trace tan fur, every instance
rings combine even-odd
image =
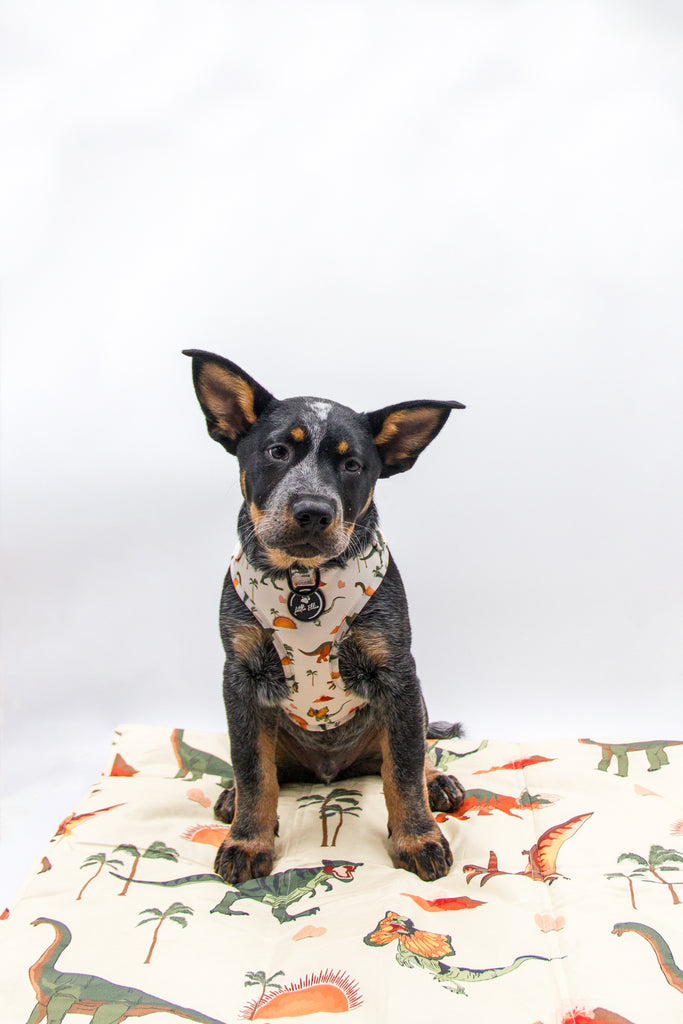
[[[277,821],[278,786],[275,753],[275,738],[261,731],[259,736],[258,747],[260,757],[261,783],[262,794],[257,811],[257,819],[263,831],[272,834],[275,829]]]
[[[295,557],[287,554],[280,549],[267,547],[264,544],[264,549],[271,564],[275,567],[281,569],[287,569],[295,564],[302,565],[307,568],[316,568],[323,564],[326,559],[324,555],[308,558]]]
[[[338,444],[336,449],[338,454],[342,455],[346,453],[349,449],[349,445],[345,440],[341,440]]]
[[[252,501],[249,505],[249,514],[252,522],[257,529],[263,517],[263,513]]]
[[[390,653],[386,637],[382,634],[376,631],[363,627],[355,627],[349,637],[363,652],[367,657],[379,667],[384,667],[389,663],[390,657]]]
[[[295,441],[300,442],[304,440],[305,436],[305,432],[303,428],[299,427],[294,427],[290,432],[291,436]]]
[[[374,486],[371,490],[367,500],[360,513],[358,514],[357,519],[360,519],[367,510],[372,502],[374,497]]]
[[[376,445],[381,446],[393,442],[395,449],[387,453],[385,460],[387,464],[392,465],[404,458],[408,458],[423,448],[429,441],[438,425],[438,421],[441,414],[439,408],[398,409],[387,416],[379,433],[374,439]]]
[[[254,408],[254,392],[247,382],[224,367],[213,364],[205,364],[201,370],[200,385],[203,398],[216,419],[219,429],[232,439],[236,438],[241,432],[241,425],[236,425],[232,414],[236,403],[248,424],[253,425],[257,418]]]
[[[236,656],[243,662],[248,662],[256,649],[263,643],[264,637],[264,631],[260,625],[254,624],[242,624],[235,629],[231,636],[231,645]]]
[[[382,764],[381,773],[390,829],[394,840],[404,847],[406,837],[411,838],[410,818],[414,808],[411,801],[410,805],[397,783],[394,776],[393,763],[388,736],[385,731],[380,737],[380,745],[382,753]],[[423,775],[423,805],[426,815],[431,817],[426,782]],[[421,839],[412,837],[414,842],[421,846]],[[433,829],[438,832],[436,824]]]
[[[259,834],[252,840],[240,840],[238,845],[249,853],[257,853],[272,846],[272,839],[277,821],[277,807],[279,790],[275,758],[275,740],[265,733],[261,732],[257,742],[259,758],[261,795],[255,806],[256,822]],[[235,796],[235,812],[234,821],[239,821],[239,789],[236,785]]]

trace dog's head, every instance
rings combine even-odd
[[[184,353],[192,357],[194,386],[211,436],[239,459],[241,486],[250,526],[271,567],[283,570],[295,564],[316,567],[354,550],[366,547],[368,525],[376,522],[372,497],[377,479],[408,470],[443,426],[453,408],[465,408],[458,402],[414,401],[363,414],[329,400],[306,397],[278,400],[235,364],[220,356],[198,350],[188,350]]]

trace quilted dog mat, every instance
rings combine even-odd
[[[424,1019],[493,1024],[562,1024],[595,1021],[646,1024],[683,1022],[683,741],[608,742],[602,738],[517,744],[468,740],[436,741],[430,751],[437,766],[458,776],[468,792],[458,814],[437,817],[452,846],[456,861],[448,877],[429,884],[393,866],[380,778],[365,778],[336,784],[282,787],[279,809],[280,829],[273,875],[232,887],[212,871],[214,854],[228,828],[212,819],[212,804],[233,777],[226,735],[131,725],[117,730],[104,772],[50,840],[2,922],[2,1024],[68,1024],[79,1015],[96,1024],[112,1024],[154,1013],[157,1021],[228,1022],[303,1018],[408,1024]]]

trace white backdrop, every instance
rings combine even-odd
[[[100,770],[115,725],[128,720],[222,730],[217,606],[239,502],[236,463],[206,435],[182,347],[201,347],[230,356],[278,396],[320,394],[364,410],[415,397],[465,401],[410,474],[380,483],[377,496],[385,532],[408,587],[418,665],[432,717],[462,719],[470,737],[681,735],[683,672],[683,408],[683,246],[683,13],[672,0],[479,0],[220,2],[51,3],[13,0],[2,27],[3,255],[2,313],[4,601],[3,878],[8,897],[45,839]],[[423,563],[436,556],[448,581],[446,600]]]

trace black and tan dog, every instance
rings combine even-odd
[[[216,857],[215,871],[232,884],[268,874],[272,869],[279,782],[314,780],[325,781],[381,772],[388,811],[388,823],[399,865],[430,881],[446,874],[452,863],[452,852],[429,810],[453,811],[463,796],[457,779],[437,772],[426,757],[427,715],[410,648],[411,636],[406,599],[400,575],[381,537],[373,496],[376,479],[408,470],[444,425],[456,402],[414,401],[362,415],[331,401],[311,398],[276,399],[230,360],[199,350],[187,350],[193,361],[194,386],[211,436],[238,458],[244,503],[238,517],[239,547],[227,576],[221,601],[220,626],[225,653],[224,694],[236,788],[224,791],[215,806],[216,817],[233,824]],[[313,629],[321,643],[309,651],[298,630]],[[457,736],[457,727],[438,722],[428,735]],[[312,667],[302,673],[293,666],[304,657]]]

